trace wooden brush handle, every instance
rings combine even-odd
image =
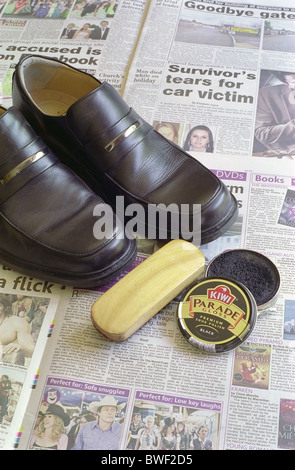
[[[204,255],[192,243],[182,240],[173,240],[160,249],[132,270],[112,287],[98,298],[91,308],[92,321],[96,329],[111,340],[118,342],[125,340],[142,326],[171,301],[185,288],[198,278],[204,269],[205,261]]]

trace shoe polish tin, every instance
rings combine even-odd
[[[209,353],[221,353],[229,351],[237,347],[246,340],[251,333],[255,325],[257,317],[257,306],[254,298],[249,289],[239,282],[221,276],[219,277],[207,277],[197,282],[194,286],[187,290],[179,304],[177,315],[180,330],[190,344],[199,349]]]
[[[257,305],[258,311],[265,310],[273,306],[277,299],[280,288],[280,275],[278,269],[272,261],[264,255],[256,251],[244,249],[234,249],[232,250],[227,250],[214,258],[208,265],[205,274],[206,277],[214,277],[223,276],[239,282],[249,289],[255,299]]]

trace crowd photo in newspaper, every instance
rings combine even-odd
[[[263,255],[279,274],[279,287],[270,303],[257,311],[257,316],[244,333],[239,333],[234,347],[212,350],[187,337],[182,328],[194,314],[192,306],[184,321],[178,319],[186,290],[182,289],[124,341],[113,341],[95,327],[91,313],[96,302],[133,271],[163,249],[165,241],[135,233],[136,253],[131,264],[114,278],[91,288],[48,279],[4,262],[0,251],[0,450],[31,450],[178,451],[211,450],[295,450],[295,282],[294,277],[295,241],[295,8],[290,1],[244,3],[200,0],[47,0],[0,0],[0,138],[8,130],[1,124],[6,111],[13,108],[17,94],[16,68],[27,56],[49,58],[112,86],[130,108],[141,116],[135,123],[135,129],[144,122],[180,150],[199,162],[221,182],[236,202],[238,210],[233,224],[214,240],[202,242],[198,247],[204,259],[204,270],[199,279],[206,281],[206,270],[212,261],[229,250],[245,250]],[[212,337],[221,328],[221,313],[209,326],[208,313],[201,319]],[[23,200],[17,214],[30,224],[30,201]],[[2,188],[10,175],[2,174],[5,160],[0,162]],[[90,134],[93,117],[90,112],[85,119]],[[140,287],[135,285],[125,298],[134,296]],[[6,225],[6,199],[4,195],[3,221]],[[245,276],[251,282],[252,266]],[[219,294],[215,289],[211,306]],[[118,144],[110,132],[112,144]],[[73,230],[73,240],[80,238]],[[48,218],[52,214],[48,203]]]

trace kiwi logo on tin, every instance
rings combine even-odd
[[[236,297],[232,295],[230,289],[227,287],[223,285],[219,285],[214,289],[208,289],[207,293],[208,297],[208,299],[215,300],[227,304],[225,305],[230,305],[235,299]]]
[[[241,326],[245,318],[246,313],[239,305],[235,303],[236,297],[232,293],[229,287],[223,284],[219,284],[214,287],[206,288],[206,294],[199,291],[198,295],[189,295],[187,306],[187,311],[188,317],[194,318],[197,321],[202,323],[202,325],[212,323],[216,324],[216,317],[219,317],[219,321],[224,325],[224,321],[228,322],[226,328],[229,330],[236,329],[238,325]]]

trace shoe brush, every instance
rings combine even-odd
[[[120,342],[125,340],[140,328],[202,274],[205,264],[205,259],[200,250],[191,243],[183,240],[174,240],[169,242],[137,266],[97,299],[92,306],[91,315],[94,327],[102,334],[113,341]]]

